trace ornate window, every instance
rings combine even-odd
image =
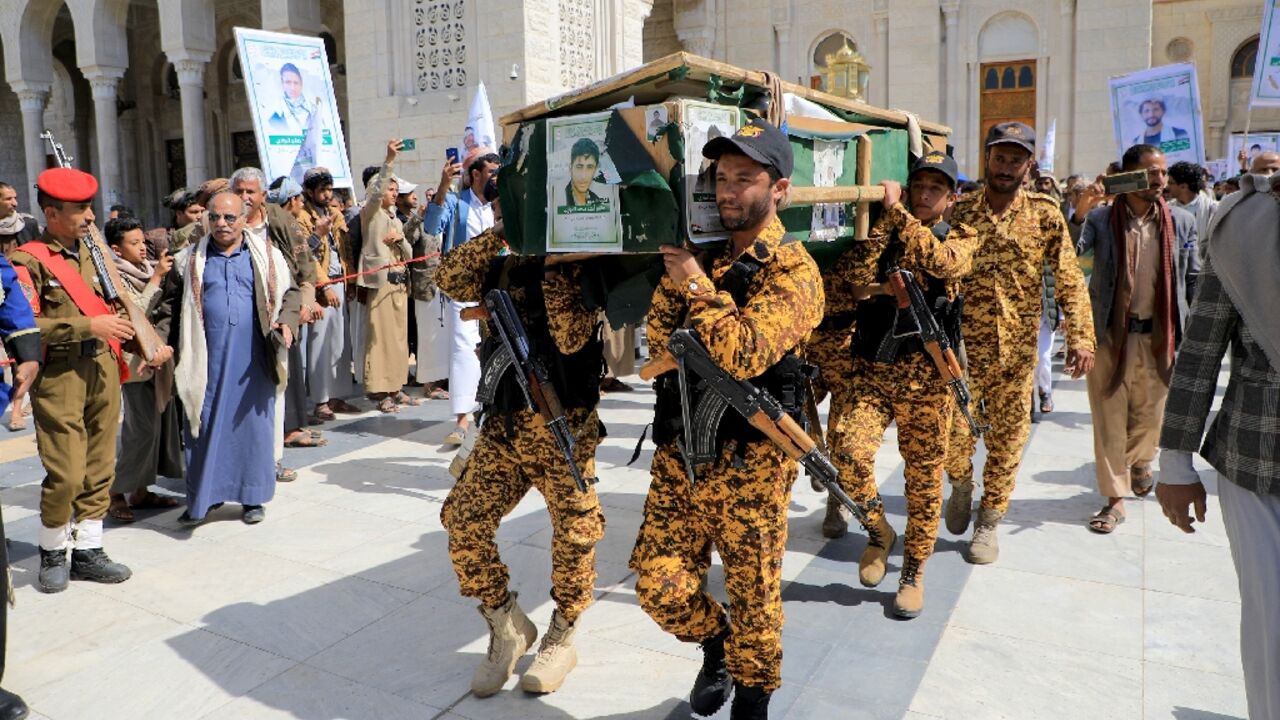
[[[560,82],[563,87],[572,88],[583,86],[596,80],[595,65],[595,31],[596,23],[594,0],[559,0],[560,30]]]
[[[466,11],[467,0],[413,0],[415,89],[419,92],[436,92],[465,87],[467,83],[467,44]]]
[[[1259,37],[1254,37],[1239,47],[1232,56],[1231,65],[1231,78],[1253,78],[1259,47]]]

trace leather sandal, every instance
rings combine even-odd
[[[1118,525],[1122,524],[1126,518],[1125,513],[1117,510],[1116,506],[1112,505],[1106,506],[1088,521],[1088,526],[1091,531],[1100,534],[1109,534],[1113,532]]]

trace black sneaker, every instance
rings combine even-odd
[[[69,573],[66,552],[65,550],[57,550],[51,551],[41,548],[39,552],[41,560],[37,583],[37,589],[44,593],[57,593],[66,589],[69,582]]]
[[[725,650],[724,645],[729,633],[728,628],[701,644],[704,655],[703,663],[690,694],[689,703],[694,714],[705,716],[715,715],[728,699],[733,688],[733,682],[724,663]]]
[[[29,709],[25,702],[16,694],[0,689],[0,720],[22,720],[28,717],[29,713]]]
[[[746,686],[735,682],[735,691],[731,711],[730,720],[768,720],[768,707],[771,693],[759,687]]]
[[[263,506],[259,505],[245,505],[243,508],[242,521],[247,524],[256,524],[262,522],[265,518],[265,510]]]
[[[131,578],[131,570],[125,565],[112,561],[101,547],[84,550],[77,549],[72,551],[70,578],[110,584],[120,583]]]

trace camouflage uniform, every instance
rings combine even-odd
[[[875,456],[889,423],[897,421],[899,450],[905,462],[905,494],[909,513],[903,555],[922,563],[933,553],[942,494],[941,471],[947,448],[947,437],[953,398],[932,360],[923,352],[902,356],[891,364],[873,361],[849,352],[854,366],[843,398],[833,398],[833,406],[841,405],[839,416],[833,411],[828,435],[833,462],[840,472],[840,482],[854,501],[865,506],[878,498],[874,470]],[[969,272],[978,237],[972,228],[957,224],[942,243],[900,204],[889,209],[877,224],[867,242],[857,244],[851,252],[856,260],[846,270],[850,285],[868,285],[884,280],[877,276],[879,260],[896,234],[905,246],[899,266],[915,274],[922,285],[928,276],[944,280],[947,299],[954,300],[959,293],[959,279]],[[868,510],[869,521],[876,524],[884,513],[878,503]]]
[[[552,436],[535,412],[527,409],[504,415],[488,415],[461,477],[447,497],[440,516],[449,536],[449,552],[463,596],[478,598],[488,609],[500,606],[508,596],[509,571],[499,556],[495,536],[500,522],[533,487],[545,497],[552,524],[552,598],[563,616],[572,624],[591,603],[595,579],[595,544],[603,537],[605,521],[594,487],[580,493]],[[583,307],[573,265],[542,284],[550,333],[562,354],[583,349],[596,333],[596,314]],[[434,278],[439,289],[460,302],[480,302],[491,263],[500,254],[504,243],[491,230],[446,253]],[[594,477],[594,455],[602,432],[595,407],[566,409],[566,418],[575,439],[575,460],[584,477]],[[523,322],[529,327],[523,290],[514,286],[508,290]],[[511,262],[542,263],[540,258],[515,260]]]
[[[1095,341],[1088,295],[1068,229],[1057,202],[1047,195],[1021,191],[1002,216],[994,216],[981,190],[960,197],[952,214],[953,221],[975,227],[980,241],[971,273],[964,281],[965,301],[963,319],[968,367],[975,408],[979,408],[979,421],[991,424],[984,437],[988,453],[983,475],[982,509],[1006,512],[1023,449],[1029,437],[1032,387],[1041,314],[1044,262],[1055,271],[1058,303],[1069,317],[1067,343],[1071,350],[1094,351]],[[972,458],[977,443],[958,410],[954,412],[945,468],[953,484],[973,482]]]
[[[781,684],[781,565],[787,533],[787,510],[797,465],[767,440],[746,443],[742,448],[730,439],[715,462],[701,467],[695,485],[691,486],[673,440],[655,451],[644,518],[630,562],[638,575],[636,591],[639,604],[663,629],[685,641],[705,642],[729,626],[725,663],[734,681],[771,691]],[[713,360],[736,379],[754,378],[779,362],[789,351],[801,349],[821,319],[824,297],[820,272],[800,243],[783,244],[784,229],[776,218],[745,252],[761,264],[748,289],[746,306],[740,307],[724,289],[687,291],[665,275],[654,294],[647,327],[650,347],[663,347],[684,316],[688,326],[698,331]],[[713,543],[724,562],[730,615],[703,588]],[[701,278],[698,284],[719,287],[734,260],[726,251],[713,259],[709,283]]]

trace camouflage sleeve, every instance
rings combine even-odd
[[[1046,249],[1046,259],[1050,264],[1056,277],[1055,300],[1070,319],[1067,325],[1067,347],[1072,350],[1082,350],[1092,352],[1096,350],[1096,340],[1088,291],[1066,223],[1060,211],[1048,213],[1043,226],[1047,240]]]
[[[671,334],[677,329],[686,310],[687,304],[682,293],[669,276],[664,274],[653,294],[647,321],[646,336],[651,357],[656,356],[664,352]]]
[[[870,232],[866,241],[856,242],[846,255],[848,259],[846,266],[849,286],[870,285],[877,282],[878,260],[884,252],[899,226],[898,221],[891,211],[882,215]]]
[[[549,276],[543,275],[543,293],[550,333],[561,353],[570,354],[580,350],[593,335],[596,323],[596,314],[585,307],[581,288],[579,267],[574,263]]]
[[[455,247],[443,256],[433,278],[435,285],[450,298],[459,302],[481,302],[483,293],[483,283],[491,261],[498,256],[503,245],[502,241],[491,229],[471,240]]]
[[[971,228],[959,224],[952,229],[945,242],[938,239],[931,229],[925,227],[899,203],[889,213],[901,216],[900,234],[905,246],[902,261],[904,266],[921,271],[939,279],[946,280],[961,278],[970,272],[978,234]]]
[[[825,301],[825,315],[830,316],[853,312],[856,305],[853,294],[852,271],[855,260],[856,247],[844,252],[823,276]]]
[[[729,374],[742,381],[757,376],[779,361],[786,352],[801,345],[821,321],[825,301],[821,276],[816,265],[801,245],[797,244],[780,249],[775,256],[776,268],[772,268],[764,287],[742,308],[738,307],[730,294],[724,290],[690,297],[689,319],[691,327],[698,331],[713,360]]]

